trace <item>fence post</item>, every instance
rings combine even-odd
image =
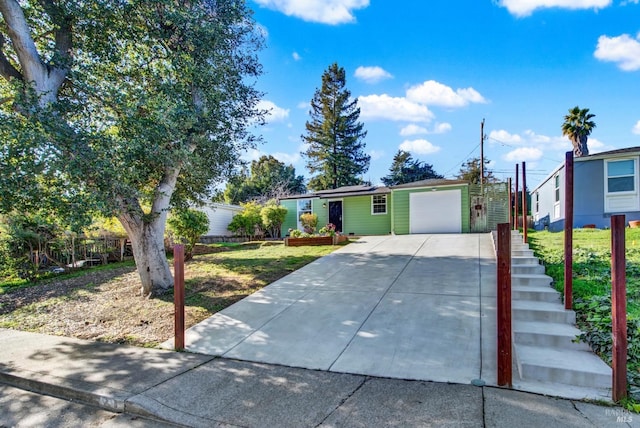
[[[174,348],[176,351],[180,351],[184,350],[185,344],[185,331],[184,284],[184,245],[174,245],[174,319],[175,333]]]
[[[573,273],[573,223],[574,211],[573,207],[574,183],[574,168],[573,151],[568,151],[565,157],[565,188],[564,203],[565,207],[564,224],[564,291],[565,309],[572,310],[572,295]]]
[[[512,386],[512,336],[511,313],[511,232],[509,223],[498,224],[497,257],[497,357],[497,374],[499,386]]]
[[[612,292],[611,300],[612,310],[612,330],[613,340],[612,363],[613,374],[612,391],[612,397],[614,401],[618,401],[627,396],[627,334],[626,299],[626,269],[625,242],[625,215],[612,215],[611,220],[611,232],[612,242],[611,246],[612,260],[611,264]]]
[[[525,244],[528,243],[528,218],[527,214],[528,210],[527,202],[526,181],[526,164],[523,160],[522,165],[522,207],[523,223],[522,221],[523,229],[523,241]]]
[[[519,164],[515,164],[515,185],[514,208],[514,225],[513,229],[517,231],[518,229],[519,222],[518,215],[518,199],[519,177]]]

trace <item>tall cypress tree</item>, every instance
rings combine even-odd
[[[314,190],[323,190],[358,184],[364,182],[358,177],[369,169],[370,156],[364,152],[365,144],[363,140],[367,133],[363,129],[363,124],[358,122],[360,111],[356,100],[351,99],[351,93],[346,88],[345,70],[334,62],[322,75],[322,89],[317,89],[311,102],[311,108],[310,112],[311,120],[306,122],[307,133],[301,137],[308,145],[308,149],[301,154],[307,158],[306,165],[312,176],[307,187]]]

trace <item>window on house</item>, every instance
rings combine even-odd
[[[560,202],[560,176],[558,175],[556,175],[554,179],[555,181],[554,180],[555,186],[554,184],[555,190],[555,202]]]
[[[305,213],[312,213],[312,204],[310,199],[302,199],[297,201],[297,210],[298,228],[301,229],[302,227],[300,220],[301,215]]]
[[[372,214],[386,214],[387,212],[387,195],[376,195],[372,196]]]
[[[538,213],[539,211],[539,192],[536,192],[535,195],[535,212]]]
[[[633,192],[635,191],[636,173],[636,165],[634,159],[624,159],[626,160],[606,161],[607,183],[607,193]]]

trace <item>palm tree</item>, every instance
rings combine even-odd
[[[573,145],[574,157],[588,156],[589,152],[587,145],[587,140],[592,131],[596,126],[595,122],[591,120],[596,115],[589,113],[589,108],[581,109],[577,106],[569,110],[569,114],[565,115],[563,124],[562,125],[562,133],[569,138]]]

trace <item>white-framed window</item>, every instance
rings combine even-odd
[[[619,194],[625,192],[636,192],[636,163],[635,159],[624,159],[622,160],[608,160],[605,162],[606,168],[606,193],[615,193]]]
[[[561,183],[560,176],[558,173],[554,178],[554,197],[553,218],[556,219],[560,218],[560,187]]]
[[[638,162],[638,157],[633,158],[617,159],[604,160],[604,170],[605,190],[604,194],[605,202],[605,212],[612,213],[630,211],[635,211],[640,210]]]
[[[372,215],[376,215],[387,214],[387,194],[383,195],[373,195],[371,201],[372,205],[371,206],[371,211]]]
[[[539,192],[536,192],[535,195],[535,213],[538,213],[539,211]]]
[[[300,218],[302,214],[308,213],[312,213],[312,203],[311,199],[301,199],[297,201],[297,225],[298,229],[302,229],[302,225],[300,221]]]

